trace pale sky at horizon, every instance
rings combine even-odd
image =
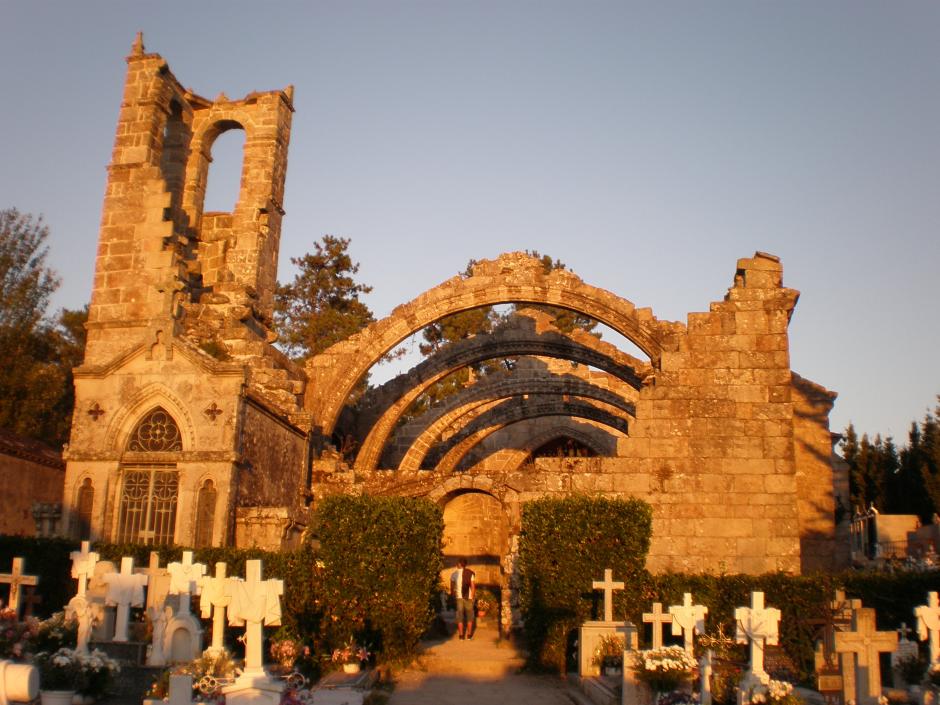
[[[281,279],[292,277],[289,257],[302,255],[325,233],[349,237],[360,280],[375,287],[367,301],[378,317],[459,272],[471,258],[493,258],[503,251],[534,249],[560,259],[588,283],[606,288],[667,320],[681,320],[723,298],[739,259],[763,250],[782,257],[785,284],[802,292],[790,326],[792,369],[839,394],[831,419],[834,432],[848,424],[905,442],[909,423],[934,406],[940,389],[938,288],[940,193],[940,2],[667,2],[648,4],[593,2],[183,2],[0,1],[0,205],[43,215],[51,231],[51,261],[64,280],[55,307],[80,308],[90,295],[100,211],[128,54],[136,31],[143,30],[147,50],[161,54],[182,84],[209,98],[296,86],[281,248]],[[211,177],[224,184],[226,165],[222,139]]]

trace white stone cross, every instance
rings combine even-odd
[[[205,653],[216,656],[224,652],[224,644],[223,640],[225,625],[225,617],[226,609],[232,600],[232,592],[228,584],[229,580],[226,576],[227,566],[225,562],[216,562],[215,567],[215,576],[205,576],[200,579],[201,596],[200,605],[202,618],[207,619],[212,617],[213,621],[212,632],[212,643]]]
[[[199,581],[204,577],[206,570],[206,564],[192,562],[193,551],[183,551],[182,562],[172,562],[168,564],[167,569],[170,575],[170,594],[179,594],[179,612],[183,615],[190,614],[190,597],[192,593],[200,591]]]
[[[751,595],[751,607],[739,607],[735,609],[736,629],[736,643],[746,643],[750,640],[750,675],[762,680],[766,680],[767,676],[764,670],[764,644],[773,645],[778,644],[778,630],[781,614],[779,609],[764,606],[764,592],[755,590]]]
[[[117,606],[114,641],[119,642],[129,641],[127,631],[130,606],[141,606],[144,601],[143,587],[148,583],[148,576],[133,573],[134,558],[124,556],[121,561],[121,568],[119,573],[110,573],[103,576],[102,580],[107,584],[106,604]]]
[[[917,619],[918,640],[929,640],[929,655],[931,664],[936,664],[940,659],[940,602],[937,591],[929,591],[928,596],[928,604],[916,607],[914,611]]]
[[[604,581],[593,581],[592,586],[594,590],[604,590],[604,622],[613,622],[613,601],[612,597],[615,590],[624,590],[625,584],[621,581],[613,581],[612,576],[612,569],[606,568],[604,574]]]
[[[682,605],[673,605],[669,607],[669,612],[673,616],[672,635],[682,634],[684,638],[684,648],[689,655],[693,655],[694,633],[704,634],[704,621],[708,611],[707,607],[703,605],[693,605],[691,593],[685,592]]]
[[[853,652],[856,656],[856,684],[859,691],[857,701],[861,705],[876,705],[882,694],[882,688],[879,658],[879,653],[896,651],[898,643],[898,636],[896,631],[878,632],[875,623],[875,610],[871,608],[861,608],[856,610],[853,626],[856,631],[844,631],[835,633],[835,648],[837,653]]]
[[[70,553],[70,558],[72,562],[71,576],[78,580],[78,584],[77,595],[82,596],[86,594],[88,580],[93,574],[95,566],[99,559],[99,553],[90,551],[90,541],[82,541],[80,551],[74,551]]]
[[[229,579],[228,585],[232,593],[232,600],[228,610],[229,624],[238,626],[246,623],[245,640],[245,664],[243,675],[246,679],[265,675],[263,667],[263,630],[262,623],[268,625],[279,625],[281,616],[280,597],[283,593],[283,581],[279,579],[262,580],[262,561],[249,559],[246,563],[246,580]]]
[[[642,617],[643,623],[650,623],[652,626],[652,636],[651,640],[653,649],[660,649],[663,645],[663,626],[667,624],[673,624],[673,616],[668,612],[663,612],[661,602],[654,602],[652,612],[643,613]]]
[[[11,573],[0,573],[0,583],[6,583],[10,585],[8,607],[11,610],[17,615],[17,620],[19,615],[20,585],[27,585],[34,586],[38,584],[38,576],[26,575],[23,572],[23,558],[19,557],[14,557],[12,563],[12,568]]]

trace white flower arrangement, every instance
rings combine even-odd
[[[668,646],[655,649],[636,652],[634,659],[634,669],[639,679],[645,682],[654,690],[658,692],[667,692],[673,690],[684,680],[691,677],[698,665],[695,659],[680,646]]]
[[[751,705],[797,705],[803,701],[795,694],[793,685],[786,681],[772,679],[765,685],[755,685],[749,689],[745,702]]]

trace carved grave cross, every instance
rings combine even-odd
[[[918,640],[929,640],[929,656],[931,665],[937,663],[940,658],[940,602],[937,591],[929,591],[928,596],[928,604],[916,607],[914,611],[917,619]]]
[[[224,651],[223,638],[224,634],[226,609],[232,600],[232,592],[229,587],[226,575],[227,566],[225,562],[216,562],[215,567],[215,576],[205,576],[200,579],[201,596],[200,605],[202,618],[207,619],[212,617],[212,642],[207,652],[217,656]]]
[[[168,589],[168,570],[160,566],[160,556],[158,552],[150,551],[148,567],[135,570],[135,572],[148,576],[146,602],[146,607],[149,614],[151,609],[163,609]]]
[[[107,585],[106,604],[117,606],[116,616],[114,642],[125,642],[129,639],[127,633],[129,612],[131,606],[141,606],[144,601],[144,595],[143,588],[148,584],[148,576],[134,573],[134,558],[125,556],[121,561],[121,568],[119,573],[110,573],[103,576],[103,580]]]
[[[739,607],[735,609],[736,629],[736,643],[746,643],[750,640],[750,673],[760,678],[766,676],[764,669],[764,644],[773,645],[778,644],[778,629],[781,613],[779,609],[764,606],[764,592],[755,590],[751,595],[751,607]]]
[[[71,576],[78,580],[77,595],[82,596],[86,594],[88,580],[93,575],[95,567],[99,559],[99,553],[90,551],[90,541],[82,541],[80,551],[74,551],[70,553],[70,558],[72,562]]]
[[[180,613],[185,615],[190,613],[190,596],[193,591],[200,591],[199,582],[204,576],[206,572],[205,564],[192,562],[193,556],[193,551],[183,551],[182,562],[172,562],[168,564],[167,569],[171,577],[169,590],[171,594],[180,594],[179,603]]]
[[[283,593],[283,581],[279,579],[262,580],[262,561],[249,559],[246,563],[246,579],[242,581],[237,579],[229,579],[228,585],[232,592],[232,601],[228,609],[229,623],[235,625],[246,624],[245,639],[245,666],[243,674],[247,677],[263,675],[263,624],[272,625],[280,625],[280,597]]]
[[[20,585],[33,586],[37,585],[39,580],[37,576],[27,575],[23,573],[23,558],[19,557],[13,557],[11,573],[0,573],[0,583],[6,583],[10,585],[8,607],[19,619]]]
[[[669,612],[673,616],[672,635],[682,634],[684,638],[684,648],[689,655],[693,655],[693,637],[696,632],[700,634],[704,633],[704,620],[709,608],[703,605],[693,605],[691,593],[685,592],[682,605],[673,605],[669,607]]]
[[[604,581],[593,581],[592,586],[594,590],[603,590],[604,594],[604,622],[613,622],[613,592],[617,590],[624,590],[625,584],[621,581],[613,581],[612,576],[612,569],[606,568],[604,574]]]
[[[668,612],[663,612],[661,602],[653,602],[652,612],[643,613],[642,617],[643,623],[650,623],[652,626],[652,634],[651,643],[653,649],[660,649],[663,645],[663,626],[669,624],[673,624],[673,615]]]
[[[854,631],[836,632],[835,639],[836,652],[841,653],[854,653],[856,657],[856,682],[858,690],[858,701],[860,705],[876,705],[882,693],[879,654],[883,652],[894,652],[898,644],[898,636],[895,631],[877,632],[875,621],[875,610],[871,608],[861,608],[855,611]]]

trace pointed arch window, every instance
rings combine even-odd
[[[217,493],[214,483],[211,479],[206,479],[199,491],[196,507],[194,546],[198,548],[211,546]]]
[[[77,507],[77,524],[75,532],[80,540],[86,540],[90,539],[94,499],[94,488],[91,478],[85,478],[82,483],[79,489],[76,503]]]
[[[174,419],[164,408],[157,407],[144,416],[129,436],[125,451],[132,453],[136,462],[122,464],[123,479],[116,541],[151,544],[168,544],[174,542],[179,488],[179,477],[175,463],[157,462],[149,463],[141,454],[154,453],[163,454],[182,451],[181,435]]]

